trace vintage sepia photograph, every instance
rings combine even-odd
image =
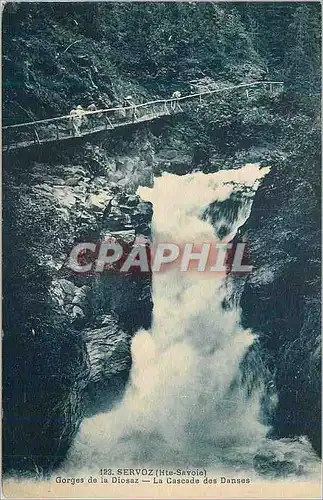
[[[321,3],[317,1],[218,1],[9,1],[2,1],[2,241],[3,245],[2,358],[2,498],[55,498],[154,499],[321,498]]]

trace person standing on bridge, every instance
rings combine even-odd
[[[69,115],[71,120],[70,119],[70,123],[69,127],[72,132],[72,135],[78,135],[78,131],[76,121],[76,117],[77,113],[75,108],[74,108],[70,111]]]
[[[98,114],[94,115],[91,115],[87,116],[87,120],[88,119],[90,124],[90,128],[95,126],[96,122],[97,122]],[[89,112],[97,111],[97,106],[93,103],[92,103],[87,106],[86,111]]]
[[[138,117],[137,113],[137,109],[132,97],[133,96],[128,96],[124,98],[124,102],[123,107],[130,107],[129,114],[133,121],[135,121]],[[126,111],[126,115],[127,117],[127,113]]]
[[[179,104],[179,99],[181,96],[181,95],[180,91],[176,91],[174,92],[173,92],[172,96],[171,96],[173,100],[172,100],[171,104],[171,108],[174,112],[177,107],[181,110],[182,110]]]
[[[71,121],[72,125],[72,132],[74,136],[80,136],[81,131],[80,131],[82,124],[83,120],[83,116],[85,112],[85,111],[81,105],[76,106],[78,107],[72,109],[70,112]]]

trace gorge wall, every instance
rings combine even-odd
[[[4,464],[6,469],[15,468],[34,471],[48,470],[63,458],[83,416],[108,408],[122,393],[131,367],[130,346],[131,337],[140,327],[149,328],[152,310],[150,275],[137,277],[128,272],[122,275],[96,274],[76,274],[68,266],[68,255],[76,242],[99,242],[110,236],[127,242],[130,250],[136,236],[150,237],[151,206],[135,194],[138,185],[151,186],[153,177],[153,152],[145,130],[135,132],[120,144],[119,138],[104,138],[97,144],[74,144],[63,151],[52,150],[49,162],[47,153],[42,150],[4,159],[5,179],[4,206],[6,266],[4,272],[4,324],[6,334],[4,338],[4,384],[5,388],[4,413]],[[115,139],[116,147],[110,144]]]
[[[272,420],[274,435],[282,437],[308,434],[315,449],[321,453],[321,389],[320,296],[320,196],[317,183],[320,167],[320,158],[312,158],[312,162],[302,165],[293,166],[291,158],[287,169],[285,164],[279,164],[270,172],[257,193],[249,220],[240,230],[240,236],[248,242],[249,256],[256,269],[245,282],[241,295],[242,321],[244,326],[251,327],[259,336],[260,349],[265,356],[278,392],[278,404]]]

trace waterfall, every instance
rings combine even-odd
[[[138,331],[132,342],[132,354],[133,364],[129,383],[123,399],[113,410],[84,420],[64,465],[65,471],[96,469],[106,463],[111,467],[122,466],[156,466],[207,467],[219,470],[252,470],[255,456],[258,450],[268,446],[267,427],[260,422],[261,380],[258,388],[250,395],[241,382],[239,367],[254,339],[253,333],[240,326],[240,313],[238,307],[222,308],[227,291],[224,276],[217,277],[190,272],[181,272],[174,267],[167,271],[154,274],[153,279],[154,316],[151,331]],[[153,188],[139,188],[142,199],[152,201],[154,209],[153,229],[155,241],[198,243],[219,240],[217,233],[225,225],[225,240],[230,239],[249,215],[253,197],[261,179],[270,170],[256,165],[247,165],[240,169],[222,171],[210,174],[196,173],[180,176],[169,174],[156,178]],[[217,220],[212,220],[212,214],[216,214]],[[209,208],[212,203],[214,208],[213,213]]]

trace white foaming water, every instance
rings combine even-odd
[[[259,422],[260,392],[255,392],[250,398],[239,382],[239,365],[254,338],[253,333],[240,327],[239,309],[223,310],[222,302],[226,294],[223,280],[208,276],[202,278],[196,273],[180,273],[178,269],[153,275],[154,318],[151,331],[138,331],[132,342],[133,365],[127,390],[121,403],[111,411],[84,420],[62,470],[68,472],[96,470],[106,463],[109,467],[154,466],[203,467],[220,470],[251,470],[255,453],[267,443],[266,436],[268,429]],[[155,241],[194,242],[215,241],[214,228],[200,217],[210,202],[225,200],[236,190],[244,186],[256,190],[261,179],[270,169],[260,169],[258,165],[247,165],[243,168],[209,174],[197,173],[179,177],[169,174],[156,178],[153,189],[139,188],[141,198],[153,202]],[[230,231],[231,237],[248,215],[251,205],[247,199]]]

